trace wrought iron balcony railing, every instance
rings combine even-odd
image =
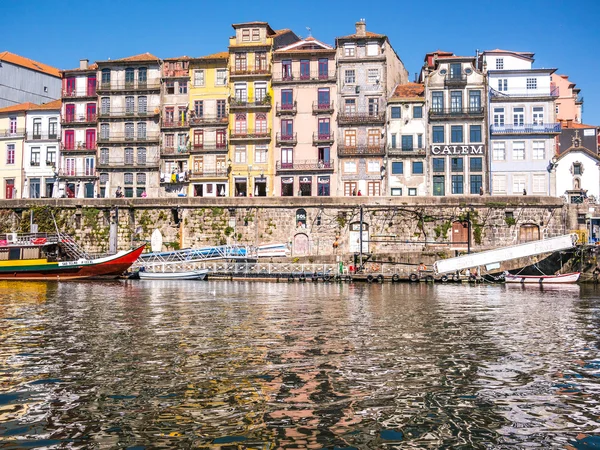
[[[466,108],[448,108],[444,109],[438,108],[433,108],[429,110],[429,116],[431,120],[439,119],[466,118],[482,118],[484,115],[484,107],[468,107]]]
[[[490,130],[492,135],[514,135],[537,134],[559,134],[561,131],[561,123],[536,123],[534,124],[512,125],[491,125]]]
[[[190,126],[215,126],[222,125],[224,126],[228,124],[229,119],[228,114],[223,115],[210,115],[196,116],[190,117],[189,122]]]
[[[295,146],[297,143],[297,134],[296,132],[283,134],[278,132],[277,134],[276,132],[276,145],[279,146]]]
[[[95,86],[91,89],[79,90],[62,90],[62,97],[65,98],[87,98],[96,97],[97,95],[96,90],[96,86],[94,85]]]
[[[381,124],[385,123],[385,112],[343,112],[339,111],[338,114],[338,124],[353,124],[357,125],[366,124]]]
[[[61,116],[61,125],[68,125],[87,124],[96,123],[97,119],[97,114],[74,115],[66,114]]]
[[[313,102],[312,108],[313,114],[317,115],[320,114],[332,114],[334,110],[334,106],[333,102],[326,103],[318,102]]]
[[[247,98],[240,98],[230,97],[230,109],[235,109],[258,108],[271,108],[271,97],[266,97],[261,99]]]
[[[138,135],[126,133],[112,133],[109,135],[100,135],[96,138],[98,143],[115,143],[119,142],[132,143],[138,143],[159,142],[159,133],[147,133],[143,135]]]
[[[458,74],[460,75],[447,75],[444,80],[444,85],[447,86],[455,86],[453,87],[461,86],[465,86],[467,83],[467,75],[463,74]]]
[[[16,128],[18,129],[6,129],[0,130],[0,138],[10,138],[14,139],[17,138],[21,138],[25,136],[25,129],[21,128]]]
[[[342,144],[338,144],[337,149],[339,156],[381,156],[385,155],[385,148],[383,144],[373,145],[360,144],[358,145],[350,146]]]
[[[174,129],[183,128],[189,128],[189,122],[186,118],[186,120],[171,120],[163,119],[161,125],[162,128]]]
[[[58,169],[58,176],[62,178],[98,178],[98,173],[96,170],[66,169]]]
[[[294,83],[329,82],[335,82],[337,78],[336,72],[313,71],[309,72],[297,72],[285,72],[273,74],[272,83]]]
[[[62,152],[73,153],[87,153],[96,152],[98,147],[95,142],[71,144],[62,142],[60,148]]]
[[[409,148],[393,147],[389,144],[387,151],[388,151],[388,155],[393,156],[425,156],[426,152],[425,148],[412,148],[414,147]]]
[[[163,69],[163,77],[166,78],[171,78],[169,77],[178,78],[189,77],[189,70],[187,69]]]
[[[99,92],[109,92],[141,90],[160,90],[161,85],[159,81],[144,81],[122,82],[118,82],[114,81],[110,82],[106,82],[98,81],[96,90]]]
[[[98,118],[104,119],[109,118],[146,118],[158,116],[160,114],[160,110],[157,108],[145,109],[141,109],[117,107],[113,107],[109,108],[101,108],[98,112]]]
[[[234,66],[230,68],[229,73],[231,77],[252,76],[265,76],[271,74],[271,66],[267,64],[267,65],[254,66],[236,67]]]
[[[276,114],[277,116],[286,115],[296,115],[297,113],[297,102],[293,100],[293,103],[276,103]]]
[[[325,133],[316,132],[314,133],[313,134],[313,145],[317,146],[320,145],[329,145],[333,143],[334,141],[334,134],[333,132]]]
[[[303,160],[290,162],[286,162],[276,161],[276,170],[280,172],[291,171],[330,171],[334,170],[334,160],[332,159],[327,161],[321,160]]]
[[[194,144],[191,149],[191,153],[200,153],[221,152],[228,152],[228,147],[227,143],[217,143],[213,142],[209,143]]]
[[[253,139],[258,140],[271,139],[271,130],[269,129],[255,130],[251,130],[230,130],[230,139],[235,140],[244,140]]]
[[[159,158],[155,158],[147,157],[145,159],[123,158],[115,157],[103,158],[101,157],[97,162],[98,168],[108,168],[135,167],[158,168],[159,164]]]
[[[60,139],[60,135],[56,133],[40,133],[31,132],[27,133],[27,140],[58,140]]]
[[[225,169],[221,170],[217,170],[209,171],[209,170],[198,172],[190,172],[189,176],[191,180],[203,179],[210,178],[228,178],[228,171]]]
[[[165,155],[168,156],[189,156],[190,153],[190,149],[186,146],[180,146],[176,147],[162,147],[161,152],[161,156]]]

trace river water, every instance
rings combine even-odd
[[[340,449],[420,448],[597,448],[600,432],[600,288],[572,286],[552,288],[488,285],[363,284],[132,281],[50,283],[0,282],[0,448],[132,448],[276,449],[281,448]]]

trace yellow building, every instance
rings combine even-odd
[[[0,199],[5,199],[22,198],[24,181],[23,170],[23,158],[26,122],[26,111],[38,106],[32,103],[29,102],[11,106],[0,109],[0,179],[2,186],[0,193]]]
[[[272,99],[273,95],[271,84],[272,72],[272,52],[277,48],[290,44],[300,39],[289,29],[275,31],[265,22],[248,22],[232,25],[236,34],[229,39],[229,158],[232,162],[230,174],[230,196],[265,196],[274,194],[274,187],[273,183],[275,171],[272,131],[273,117]]]
[[[227,104],[229,90],[227,64],[229,56],[229,52],[222,52],[190,60],[189,73],[191,82],[189,91],[190,159],[190,189],[189,196],[204,197],[216,197],[229,196],[229,188],[228,177],[229,173],[227,160],[228,156],[227,134],[229,118]]]

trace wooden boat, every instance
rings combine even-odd
[[[37,233],[27,234],[7,233],[5,239],[0,239],[0,280],[68,280],[92,278],[116,278],[129,268],[139,257],[146,245],[142,245],[129,251],[121,251],[116,254],[102,257],[92,258],[81,249],[70,236],[60,233]]]
[[[506,283],[540,284],[572,284],[577,282],[580,276],[580,272],[574,272],[572,273],[554,275],[541,275],[537,276],[527,275],[516,275],[508,273],[504,275]]]
[[[206,276],[208,272],[208,269],[200,269],[198,270],[182,272],[154,272],[140,271],[138,274],[140,279],[155,280],[203,280]]]

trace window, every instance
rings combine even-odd
[[[137,173],[136,178],[136,184],[139,185],[145,185],[146,183],[146,174],[144,173]]]
[[[413,106],[413,118],[418,119],[422,118],[422,106]]]
[[[451,142],[454,143],[460,143],[464,142],[463,137],[463,126],[461,125],[454,125],[452,126],[451,127]]]
[[[9,133],[12,134],[16,134],[17,132],[17,118],[15,117],[10,117],[9,120]],[[74,109],[74,104],[73,107]]]
[[[526,89],[529,90],[533,90],[537,89],[537,78],[527,78],[526,81]]]
[[[451,171],[454,172],[463,172],[463,158],[458,157],[454,157],[452,158],[451,159]]]
[[[462,92],[460,91],[452,91],[451,94],[451,112],[454,113],[461,113],[462,111]]]
[[[317,97],[318,107],[321,109],[328,109],[330,106],[330,92],[329,88],[322,88],[318,89],[318,99]]]
[[[125,84],[127,85],[131,85],[134,83],[135,79],[135,73],[133,68],[127,68],[125,71]]]
[[[235,158],[234,162],[237,163],[245,163],[246,161],[246,146],[240,145],[236,145],[235,148],[235,153],[234,158]]]
[[[445,138],[444,137],[444,126],[433,126],[432,129],[432,137],[433,143],[443,143]]]
[[[515,160],[524,160],[525,158],[525,142],[519,141],[517,142],[513,142],[513,148],[512,159]]]
[[[134,175],[133,173],[124,173],[124,184],[127,185],[133,185]]]
[[[438,175],[433,177],[433,195],[436,196],[444,196],[445,194],[445,177],[443,176]]]
[[[432,162],[432,166],[433,172],[444,172],[445,170],[445,158],[433,158]]]
[[[242,113],[239,113],[235,115],[235,134],[246,134],[247,132],[247,127],[246,114]]]
[[[344,80],[345,78],[345,84],[355,84],[355,70],[353,69],[349,70],[345,70],[345,75]]]
[[[498,79],[498,91],[507,91],[507,79]]]
[[[216,85],[220,86],[224,86],[226,83],[226,69],[216,69]]]
[[[367,172],[374,173],[379,173],[381,168],[378,160],[367,160]]]
[[[344,164],[344,173],[356,173],[357,171],[357,165],[356,161],[345,161]]]
[[[250,41],[250,29],[242,29],[242,40],[243,42],[247,42]]]
[[[379,105],[379,99],[377,98],[369,98],[368,101],[368,113],[370,116],[374,116],[378,115]]]
[[[178,89],[179,94],[187,94],[188,92],[188,86],[187,81],[181,80],[178,83]]]
[[[175,92],[175,82],[173,81],[166,81],[165,86],[165,94],[169,95],[173,95]]]
[[[493,145],[493,160],[500,161],[506,160],[505,159],[505,143],[503,142],[494,142]]]
[[[256,28],[253,28],[252,31],[252,41],[259,41],[260,39],[260,29]]]
[[[494,108],[494,126],[500,126],[500,127],[504,126],[505,122],[504,121],[504,108]]]
[[[111,70],[107,68],[103,69],[102,68],[101,79],[101,83],[104,85],[109,85],[111,80]]]
[[[293,148],[282,148],[281,151],[281,160],[282,168],[293,168]]]
[[[443,92],[439,91],[435,91],[433,92],[432,93],[432,110],[435,112],[440,113],[443,111],[444,105]]]
[[[308,60],[304,59],[300,60],[300,79],[303,80],[309,80],[310,78],[310,61]]]
[[[255,52],[255,70],[256,72],[265,73],[267,70],[267,57],[266,52],[262,51],[258,52]]]
[[[368,42],[366,46],[366,52],[367,56],[377,56],[379,53],[379,46],[377,42]]]
[[[381,182],[379,181],[370,181],[368,182],[367,183],[367,196],[380,196],[381,190]]]
[[[104,114],[109,114],[110,110],[110,98],[108,97],[105,97],[101,98],[101,113]]]
[[[417,194],[417,189],[415,188],[408,188],[408,196],[416,196]]]
[[[392,175],[396,175],[403,174],[403,162],[401,161],[393,161],[392,164],[391,169],[391,173]]]
[[[573,171],[573,175],[581,175],[582,173],[582,167],[581,163],[574,163],[572,173]]]
[[[100,149],[100,163],[103,164],[108,164],[109,162],[109,149],[107,148],[104,148]]]
[[[324,139],[330,139],[331,135],[330,120],[329,118],[320,118],[318,122],[318,133],[319,139],[323,138]]]
[[[346,43],[344,46],[344,56],[347,57],[354,57],[355,55],[356,49],[354,44],[350,43]]]
[[[201,118],[204,116],[204,104],[202,100],[195,100],[194,103],[194,113],[196,117]]]
[[[328,71],[328,63],[330,61],[326,58],[320,58],[318,61],[318,75],[319,79],[328,79],[329,76]],[[328,179],[330,178],[326,177],[324,177]]]
[[[243,103],[247,101],[247,88],[246,83],[235,83],[234,87],[235,91],[235,101],[238,102]]]
[[[513,194],[522,194],[523,192],[526,188],[526,180],[525,176],[521,175],[513,175],[513,191],[512,189]]]
[[[481,107],[481,91],[475,90],[476,91],[471,90],[470,92],[469,90],[469,112],[473,113],[477,113],[481,112],[482,108]]]
[[[56,163],[56,147],[48,147],[47,149],[46,160],[46,164],[49,165],[55,165]],[[91,130],[94,131],[96,130]]]
[[[41,137],[41,128],[42,122],[41,124],[41,119],[38,118],[33,120],[33,139],[40,139]]]
[[[146,136],[147,124],[144,122],[138,122],[137,125],[137,138],[140,139],[146,139],[147,134]]]
[[[55,118],[50,118],[49,120],[49,124],[48,135],[49,139],[57,139],[58,134],[57,127],[57,119]]]
[[[137,160],[138,164],[144,164],[146,163],[146,159],[147,153],[146,148],[138,148],[137,151]]]
[[[375,84],[379,83],[379,69],[375,68],[373,69],[368,69],[367,74],[367,82],[370,84]]]
[[[282,60],[281,64],[282,66],[282,79],[286,80],[290,80],[293,78],[292,73],[292,64],[291,60]]]
[[[145,96],[142,96],[138,97],[138,113],[141,114],[146,114],[147,112],[147,97]]]
[[[534,107],[533,110],[533,124],[536,125],[543,125],[544,121],[544,108],[542,107]]]
[[[320,196],[330,196],[330,179],[329,175],[324,177],[318,177],[317,180],[317,184],[318,188],[317,195]]]
[[[452,175],[451,179],[452,189],[452,194],[462,194],[464,193],[463,186],[463,175]]]
[[[482,175],[470,175],[470,193],[473,194],[479,194],[482,187]]]
[[[105,140],[109,139],[110,128],[108,123],[102,123],[100,126],[100,135],[101,139]]]
[[[266,82],[262,81],[260,82],[255,82],[254,85],[254,89],[255,101],[258,102],[263,102],[266,96],[267,92],[267,86]]]
[[[532,159],[537,160],[544,160],[545,158],[545,142],[543,141],[533,141],[532,148]]]
[[[391,195],[394,196],[402,196],[402,188],[391,188]]]
[[[356,99],[354,98],[347,98],[345,99],[344,108],[344,112],[347,113],[355,113],[356,111]]]
[[[381,132],[379,129],[369,129],[367,133],[367,146],[370,148],[377,148],[380,146]]]
[[[482,142],[481,127],[481,125],[470,125],[470,142],[473,143],[477,143]]]
[[[255,132],[258,134],[267,134],[267,117],[265,113],[260,113],[255,115]],[[282,132],[285,130],[287,134],[285,135],[292,137],[293,135],[293,120],[288,120],[286,121],[282,121]]]
[[[545,193],[547,185],[546,176],[542,174],[533,174],[532,179],[532,189],[533,193]]]
[[[224,100],[217,100],[217,118],[221,119],[226,117],[226,101]]]
[[[15,144],[7,144],[6,151],[6,163],[7,165],[11,165],[15,164]]]
[[[522,107],[517,107],[513,108],[513,125],[516,126],[523,126],[524,124],[524,108]]]
[[[412,151],[413,149],[413,136],[411,135],[402,135],[402,150],[405,151]]]
[[[503,58],[497,58],[496,61],[496,70],[502,70],[504,69]]]
[[[493,193],[495,194],[499,194],[506,193],[506,176],[504,175],[495,175],[493,178]]]
[[[470,172],[481,172],[483,169],[482,165],[483,159],[480,157],[472,157],[469,162],[470,166]]]
[[[147,68],[143,67],[140,67],[138,70],[138,82],[141,84],[143,84],[147,82]]]
[[[124,159],[126,164],[130,165],[133,164],[134,160],[134,149],[132,148],[125,148],[124,153],[125,153],[125,157]]]
[[[126,96],[125,99],[125,110],[126,114],[133,114],[135,107],[135,98],[132,96]]]
[[[391,137],[391,147],[392,149],[396,149],[397,147],[397,136],[396,134],[392,134]]]
[[[419,149],[423,149],[423,136],[422,134],[418,134],[417,137],[417,148]]]
[[[39,166],[40,164],[40,148],[38,147],[33,147],[35,148],[31,148],[31,161],[30,159],[31,166]]]
[[[450,64],[450,78],[455,79],[460,79],[461,77],[461,64],[459,63],[454,63]]]
[[[413,161],[412,166],[412,173],[415,174],[423,174],[423,162],[421,161]]]
[[[401,107],[391,107],[391,118],[393,119],[397,119],[401,118]]]
[[[264,145],[257,145],[255,148],[255,153],[254,162],[257,163],[266,163],[267,161],[267,154],[268,146]]]

